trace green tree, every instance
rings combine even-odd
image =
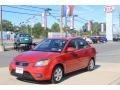
[[[83,32],[86,32],[88,27],[87,28],[87,23],[86,23],[82,26]]]
[[[54,23],[51,27],[51,31],[54,32],[60,32],[60,28],[58,23]]]
[[[33,36],[36,38],[40,38],[44,37],[44,30],[42,26],[41,27],[41,23],[37,22],[39,23],[34,24],[33,28],[32,29]]]
[[[93,25],[92,31],[92,35],[99,35],[100,30],[101,28],[101,24],[97,22],[94,22]]]
[[[16,25],[14,26],[13,27],[13,32],[17,33],[20,32],[20,27]]]
[[[28,34],[32,35],[32,26],[31,25],[27,25],[27,28]]]
[[[101,27],[100,23],[98,22],[93,22],[92,27],[92,35],[99,35],[99,34]],[[87,23],[85,23],[82,27],[83,31],[83,35],[85,35],[90,36],[91,34],[91,32],[87,30]]]
[[[11,22],[7,20],[3,20],[2,23],[2,27],[4,31],[13,31],[13,26],[12,22]]]
[[[24,33],[28,33],[28,29],[27,25],[23,24],[22,24],[19,29],[20,29],[19,32]]]

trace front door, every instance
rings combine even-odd
[[[76,49],[75,51],[71,52],[65,52],[63,56],[64,56],[64,60],[65,72],[67,73],[72,72],[78,70],[80,66],[79,65],[79,61],[80,63],[78,54],[76,54],[77,48],[77,40],[75,39],[73,40],[71,40],[68,45],[67,48],[72,47]]]

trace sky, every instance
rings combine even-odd
[[[56,16],[60,16],[60,6],[58,5],[39,5],[41,6],[35,5],[31,7],[38,7],[36,8],[27,7],[30,5],[26,6],[14,5],[11,6],[4,6],[2,7],[3,11],[3,19],[5,19],[11,21],[13,25],[18,25],[22,22],[26,22],[25,24],[29,24],[33,26],[34,24],[38,22],[42,22],[41,15],[42,11],[43,13],[45,8],[48,8],[53,9],[49,12],[53,15]],[[93,20],[95,22],[99,22],[101,23],[106,21],[106,15],[104,11],[104,7],[106,6],[103,5],[76,5],[74,6],[74,10],[73,14],[76,15],[78,15],[78,17],[75,17],[74,28],[77,30],[79,30],[84,24],[85,23],[89,21],[89,20]],[[115,27],[118,27],[119,23],[119,16],[120,10],[120,6],[114,6],[115,10],[114,8],[113,15],[113,24],[115,24]],[[59,23],[56,19],[51,16],[48,15],[47,18],[47,26],[50,28],[53,23],[55,22]],[[30,19],[28,23],[27,20],[28,19],[33,17],[34,15],[18,14],[16,13],[4,12],[4,10],[16,12],[28,13],[32,14],[36,14],[39,16],[36,16],[32,19]],[[68,21],[67,25],[70,26],[69,20],[71,19],[68,16]],[[24,10],[19,8],[29,9],[31,10]],[[63,17],[63,25],[65,21]],[[14,7],[19,7],[17,8],[12,8]],[[60,17],[55,17],[58,18]]]

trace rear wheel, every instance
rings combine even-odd
[[[95,66],[95,61],[92,59],[91,59],[88,65],[87,70],[90,71],[94,70]]]
[[[56,66],[52,74],[51,82],[54,83],[58,83],[62,80],[63,76],[63,72],[64,74],[63,69],[61,66]]]

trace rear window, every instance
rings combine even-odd
[[[28,34],[20,34],[20,37],[32,37]]]

